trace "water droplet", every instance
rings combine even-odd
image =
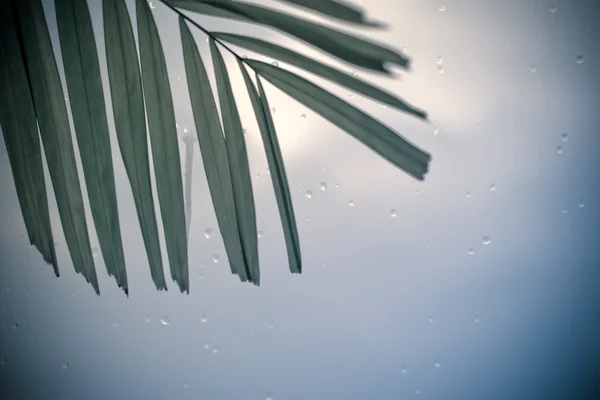
[[[113,322],[112,327],[115,328],[119,327],[118,323],[114,323]]]
[[[568,140],[569,136],[567,133],[562,133],[561,136],[560,135],[562,141],[565,142]]]
[[[417,189],[416,191],[416,195],[419,195],[421,193],[420,189]]]
[[[549,10],[551,13],[555,13],[557,11],[557,7],[556,5],[552,5],[549,9]]]
[[[261,176],[259,172],[257,175],[256,173],[256,178],[259,179],[260,179]]]
[[[205,238],[209,239],[210,237],[211,239],[212,233],[212,229],[208,228],[204,230],[204,234]]]
[[[275,110],[277,109],[273,108],[271,109],[272,113],[275,113],[277,111]]]
[[[336,183],[334,186],[335,188],[339,188],[340,187],[339,184]]]
[[[480,319],[479,315],[475,315],[474,318],[474,323],[479,323]]]
[[[93,247],[92,250],[92,255],[95,259],[98,255],[98,249],[97,247]]]
[[[558,154],[562,154],[564,152],[564,148],[563,147],[559,145],[559,146],[556,147],[556,150]]]
[[[582,199],[580,199],[578,203],[578,207],[581,208],[583,208],[585,205],[585,201]]]
[[[585,60],[584,56],[582,55],[578,55],[576,58],[576,63],[578,64],[582,64]]]
[[[62,369],[65,370],[69,368],[70,364],[69,362],[64,362],[61,366]]]
[[[204,278],[204,274],[200,273],[198,277],[198,280],[202,280]]]
[[[206,37],[206,42],[208,43],[210,39],[208,38],[210,37]]]
[[[351,74],[353,77],[357,77],[358,76],[358,72],[355,70],[354,69],[351,73]]]
[[[181,80],[180,76],[177,76],[177,80],[180,81]]]
[[[0,359],[0,364],[4,365],[8,364],[8,358],[4,357],[6,358],[3,358],[1,361]]]
[[[563,207],[562,212],[563,214],[567,214],[569,211],[567,207],[565,207],[567,206]]]
[[[257,234],[258,238],[262,237],[263,233],[263,232],[262,230],[258,230]]]
[[[266,397],[265,395],[265,400],[274,400],[274,396],[272,392],[267,392]]]
[[[441,64],[443,61],[444,57],[443,56],[439,56],[436,58],[436,62],[439,64]]]
[[[185,383],[183,385],[184,388],[188,388],[189,386],[189,384]]]
[[[391,209],[390,211],[390,215],[393,219],[394,218],[397,216],[397,210],[395,209]]]
[[[186,126],[185,126],[183,130],[183,133],[187,133],[186,134],[190,132],[189,128]]]
[[[473,248],[469,248],[467,251],[469,255],[473,255],[475,252]]]
[[[441,65],[440,64],[437,68],[437,72],[440,74],[443,74],[444,72],[444,67]]]
[[[208,344],[204,344],[204,348],[206,349],[210,349],[210,345]]]
[[[406,374],[408,373],[408,369],[407,366],[403,365],[401,368],[401,372],[402,374]]]
[[[301,118],[306,119],[307,118],[306,114],[301,114]]]
[[[160,321],[162,325],[166,326],[170,325],[171,322],[169,317],[165,315],[160,318]]]
[[[354,202],[353,200],[349,200],[348,202],[348,206],[353,207],[355,203]]]
[[[213,347],[212,351],[214,354],[218,354],[219,353],[219,349],[215,347]]]
[[[151,318],[147,317],[145,320],[146,325],[147,324],[151,322]]]
[[[204,312],[202,315],[201,313],[200,320],[203,324],[204,323],[208,321],[208,318],[206,314]]]
[[[325,182],[321,182],[320,185],[320,190],[325,191],[327,188],[327,183]]]
[[[11,327],[13,330],[17,330],[19,328],[19,324],[17,323],[15,323],[11,325]]]
[[[537,67],[535,65],[531,65],[529,69],[531,73],[535,73],[537,71]]]
[[[247,131],[244,127],[243,132],[243,134],[246,135],[247,133]]]
[[[428,322],[433,323],[434,321],[432,317],[430,315],[428,318]]]
[[[311,197],[312,199],[313,193],[313,192],[309,190],[308,190],[306,191],[305,192],[305,196],[310,199]]]
[[[489,187],[490,192],[491,191],[495,191],[496,190],[496,186],[493,182]]]
[[[440,368],[441,366],[441,362],[437,357],[434,361],[434,367],[436,368]]]
[[[438,9],[441,13],[442,12],[446,10],[446,9],[445,5],[440,5]]]
[[[419,395],[423,392],[419,389],[416,389],[415,392],[415,394]]]
[[[268,325],[269,329],[273,329],[275,326],[273,322],[270,322]]]
[[[419,208],[418,207],[414,207],[413,210],[413,212],[418,212],[419,210]]]
[[[433,132],[434,136],[438,134],[440,129],[438,128],[440,127],[433,127]]]
[[[212,259],[214,263],[218,263],[220,259],[219,255],[218,254],[214,254],[212,258]]]
[[[486,245],[490,244],[491,242],[491,237],[489,236],[483,236],[482,239],[482,243]]]

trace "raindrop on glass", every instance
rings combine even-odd
[[[146,325],[147,324],[151,322],[151,318],[147,317],[145,320]]]
[[[440,5],[438,9],[438,10],[442,12],[446,10],[446,9],[445,5]]]
[[[335,188],[339,188],[340,187],[339,184],[336,183],[334,186]]]
[[[265,395],[265,400],[274,400],[274,396],[272,392],[267,392],[266,397]]]
[[[567,133],[563,133],[562,135],[561,133],[561,137],[560,135],[562,141],[565,142],[568,140],[569,136]]]
[[[438,56],[436,60],[437,63],[440,64],[443,62],[444,57],[442,56]]]
[[[61,366],[62,369],[64,370],[68,369],[70,365],[69,362],[64,362]]]
[[[474,323],[479,323],[480,320],[479,315],[475,315],[474,318]]]
[[[397,210],[395,209],[391,209],[390,214],[391,217],[394,218],[397,216]]]
[[[171,325],[170,324],[171,322],[169,317],[167,316],[162,316],[160,319],[161,324],[165,326]]]
[[[247,131],[244,127],[243,132],[243,134],[246,135],[247,133]]]
[[[417,189],[416,192],[417,196],[418,195],[421,193],[420,189]]]
[[[97,247],[93,247],[92,250],[92,255],[95,259],[98,255],[98,249]]]
[[[271,64],[274,66],[278,67],[279,65],[277,61],[273,61]]]
[[[17,330],[19,328],[19,324],[17,323],[13,323],[15,324],[11,325],[11,327],[13,330]]]
[[[0,359],[0,364],[4,365],[8,364],[8,358],[4,357],[6,358],[3,358],[1,361]]]
[[[401,368],[401,372],[402,374],[406,374],[408,373],[408,369],[404,364]]]
[[[482,243],[486,245],[490,244],[491,242],[491,237],[489,236],[483,236],[482,239]]]
[[[557,11],[557,7],[556,5],[552,5],[549,10],[551,13],[555,13]]]
[[[210,237],[211,239],[212,233],[212,229],[208,228],[204,230],[204,234],[205,238],[209,239]]]
[[[306,119],[307,118],[306,114],[301,114],[301,118]]]
[[[435,359],[434,362],[434,367],[436,368],[440,368],[441,366],[441,361],[439,359]]]
[[[310,199],[311,197],[312,199],[313,193],[313,192],[309,190],[308,190],[306,191],[305,192],[305,196]]]
[[[327,183],[325,182],[321,182],[319,188],[320,186],[320,190],[325,191],[327,188]]]
[[[212,351],[214,354],[218,354],[219,352],[218,348],[214,347],[213,347]]]
[[[580,199],[578,203],[578,207],[581,208],[583,208],[585,205],[585,201],[582,199]]]
[[[537,67],[535,65],[531,65],[529,69],[531,73],[535,73],[537,71]]]
[[[440,74],[443,74],[444,72],[444,67],[441,65],[440,64],[437,68],[437,72]]]
[[[434,136],[438,134],[440,129],[438,128],[440,127],[435,127],[434,126],[433,131]]]
[[[277,109],[273,108],[271,109],[272,113],[275,113],[277,111],[275,110]]]
[[[473,248],[469,248],[467,251],[469,255],[473,255],[475,252]]]
[[[268,325],[269,329],[273,329],[275,326],[273,322],[270,322]]]
[[[496,185],[492,183],[489,187],[490,192],[491,191],[495,191],[496,189]]]
[[[351,74],[353,77],[357,77],[358,76],[358,72],[355,70],[351,72]]]
[[[432,317],[430,315],[428,318],[428,322],[433,323],[434,321]]]
[[[207,37],[206,40],[207,44],[209,41],[209,37]]]
[[[204,323],[208,321],[208,319],[207,315],[203,313],[202,315],[201,313],[200,320],[203,324]]]
[[[576,58],[577,65],[578,64],[582,64],[585,60],[584,56],[582,55],[578,55]]]
[[[355,203],[354,202],[353,200],[349,200],[348,202],[348,206],[353,207]]]
[[[563,147],[559,145],[559,146],[556,147],[556,150],[558,154],[562,154],[564,152],[564,148]]]
[[[212,259],[214,263],[218,263],[220,258],[218,254],[214,254],[212,258]]]
[[[419,208],[418,207],[414,207],[413,210],[414,212],[418,212],[419,210]]]
[[[567,207],[563,207],[562,212],[563,214],[567,214],[569,211]]]

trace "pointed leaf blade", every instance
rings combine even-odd
[[[44,260],[53,266],[55,275],[59,277],[59,273],[50,221],[47,197],[43,171],[41,151],[35,113],[22,56],[12,16],[11,5],[7,3],[3,12],[0,16],[0,25],[3,33],[0,37],[0,122],[22,213],[30,241],[40,252]]]
[[[298,18],[288,14],[251,4],[230,1],[208,0],[199,1],[189,0],[170,0],[169,4],[176,7],[208,15],[228,18],[232,13],[237,15],[236,19],[252,23],[260,24],[272,27],[308,43],[342,60],[358,66],[387,74],[389,70],[384,66],[387,62],[409,69],[409,60],[398,52],[384,46],[373,43],[352,35],[312,22]]]
[[[384,158],[418,180],[422,180],[427,172],[430,159],[430,155],[422,151],[387,127],[367,114],[305,79],[280,68],[255,60],[245,60],[261,75],[285,92],[350,134]]]
[[[132,191],[153,281],[158,290],[166,289],[154,203],[151,184],[143,94],[137,52],[132,27],[124,0],[103,0],[104,30],[106,46],[106,54],[112,104],[118,141],[123,161]]]
[[[75,270],[83,275],[87,282],[91,283],[95,290],[99,295],[99,286],[92,256],[80,185],[62,87],[41,2],[38,0],[14,1],[19,34],[22,39],[24,54],[36,112],[49,170],[55,193],[63,230]]]
[[[280,0],[280,1],[296,5],[322,14],[332,18],[369,27],[382,27],[386,25],[377,22],[367,21],[364,16],[362,11],[358,9],[334,0]]]
[[[142,68],[142,78],[150,136],[157,190],[164,229],[167,250],[172,278],[177,282],[181,291],[189,293],[189,280],[186,226],[183,195],[183,190],[178,142],[173,104],[164,55],[157,29],[150,7],[144,0],[136,0],[136,5],[138,25],[138,36],[140,48],[140,57]]]
[[[243,282],[248,279],[246,271],[244,257],[235,206],[231,175],[225,141],[213,93],[206,70],[192,35],[184,20],[180,17],[179,21],[185,66],[192,109],[197,130],[197,135],[207,180],[219,226],[224,242],[232,273],[237,274]]]
[[[290,64],[322,77],[354,91],[410,114],[421,119],[427,119],[427,114],[421,110],[412,106],[395,96],[381,89],[344,72],[338,70],[284,47],[255,38],[234,34],[219,32],[213,32],[213,35],[217,38],[247,49],[279,60]]]
[[[264,145],[275,194],[282,224],[288,255],[290,271],[293,273],[301,273],[301,257],[299,240],[290,191],[282,155],[277,138],[275,128],[267,98],[259,78],[257,76],[257,82],[260,94],[255,87],[243,64],[238,59],[238,65],[242,73],[251,101],[257,120]]]
[[[213,40],[211,38],[210,46],[216,78],[225,134],[225,139],[233,185],[233,192],[245,261],[249,280],[258,285],[260,281],[256,220],[254,203],[248,159],[242,127],[231,85],[225,63]]]
[[[108,273],[115,278],[119,287],[128,288],[120,228],[109,134],[100,70],[92,25],[87,2],[78,0],[55,0],[57,22],[63,59],[69,61],[64,63],[65,73],[74,125],[76,132],[92,215],[95,224],[99,242]]]

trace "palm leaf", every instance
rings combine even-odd
[[[368,27],[384,27],[385,25],[378,22],[366,21],[362,12],[358,9],[334,0],[280,0],[280,1],[293,4],[319,13],[332,18]]]
[[[286,48],[256,38],[239,35],[220,32],[213,32],[214,36],[227,42],[290,64],[322,77],[354,91],[410,114],[422,119],[427,119],[427,114],[421,110],[411,106],[399,98],[353,76],[319,62]]]
[[[108,126],[97,52],[87,2],[78,0],[55,0],[58,29],[63,59],[70,61],[64,64],[65,73],[74,125],[77,137],[92,215],[108,273],[116,279],[118,286],[124,288],[128,287],[120,229]]]
[[[2,129],[20,206],[30,241],[40,252],[44,260],[52,265],[55,275],[59,275],[48,208],[48,203],[44,179],[41,152],[35,113],[16,30],[11,16],[12,12],[9,2],[0,16],[1,33],[0,38],[0,123]]]
[[[232,182],[235,206],[241,236],[241,240],[247,273],[249,280],[258,285],[260,281],[260,275],[258,261],[258,250],[256,221],[254,203],[248,159],[242,127],[231,85],[225,63],[213,40],[210,40],[210,46],[215,72],[225,134],[225,141],[232,178]]]
[[[243,280],[247,280],[247,276],[238,222],[232,185],[232,181],[225,141],[216,105],[207,72],[192,35],[184,20],[180,17],[179,22],[182,41],[184,60],[191,104],[206,176],[220,231],[223,237],[231,271]]]
[[[76,271],[84,276],[87,282],[91,283],[97,293],[99,293],[99,286],[90,247],[88,231],[78,173],[76,168],[75,159],[64,96],[41,2],[37,0],[21,0],[13,2],[18,32],[21,38],[25,61],[35,108],[48,165],[50,175],[53,185],[66,242]]]
[[[122,158],[131,187],[153,281],[158,290],[166,288],[151,184],[143,94],[137,52],[132,28],[127,9],[123,0],[103,0],[104,30],[106,46],[106,54],[111,96],[117,135]]]
[[[417,179],[422,180],[428,169],[428,164],[430,156],[402,138],[389,128],[350,104],[340,99],[305,79],[278,67],[255,60],[246,60],[246,62],[272,83],[291,96],[352,135],[364,144],[392,163]]]
[[[271,116],[270,109],[267,98],[259,78],[257,77],[257,82],[260,94],[258,93],[247,72],[240,60],[238,60],[238,65],[242,73],[251,101],[257,120],[263,141],[277,201],[288,253],[289,266],[292,273],[301,273],[302,267],[299,240],[289,186],[283,160],[279,146],[275,129],[274,123]]]
[[[136,5],[138,25],[138,37],[140,49],[140,59],[142,67],[142,78],[151,143],[157,190],[164,229],[167,250],[172,278],[176,281],[182,291],[189,292],[188,257],[183,193],[175,117],[165,60],[157,28],[148,4],[143,0],[136,0]]]
[[[170,0],[169,4],[173,6],[207,15],[229,18],[233,14],[234,18],[246,22],[256,23],[272,27],[306,42],[342,60],[361,67],[384,73],[390,73],[384,64],[389,62],[408,69],[409,60],[404,56],[393,50],[328,27],[256,5],[223,0],[205,0],[201,1],[187,0]]]

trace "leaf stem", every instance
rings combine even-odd
[[[255,73],[259,73],[242,57],[241,57],[226,44],[222,41],[216,37],[208,30],[187,16],[170,4],[169,5],[168,0],[158,0],[174,12],[200,30],[208,36],[213,40],[219,44],[230,53],[237,59],[247,66],[251,68]]]

